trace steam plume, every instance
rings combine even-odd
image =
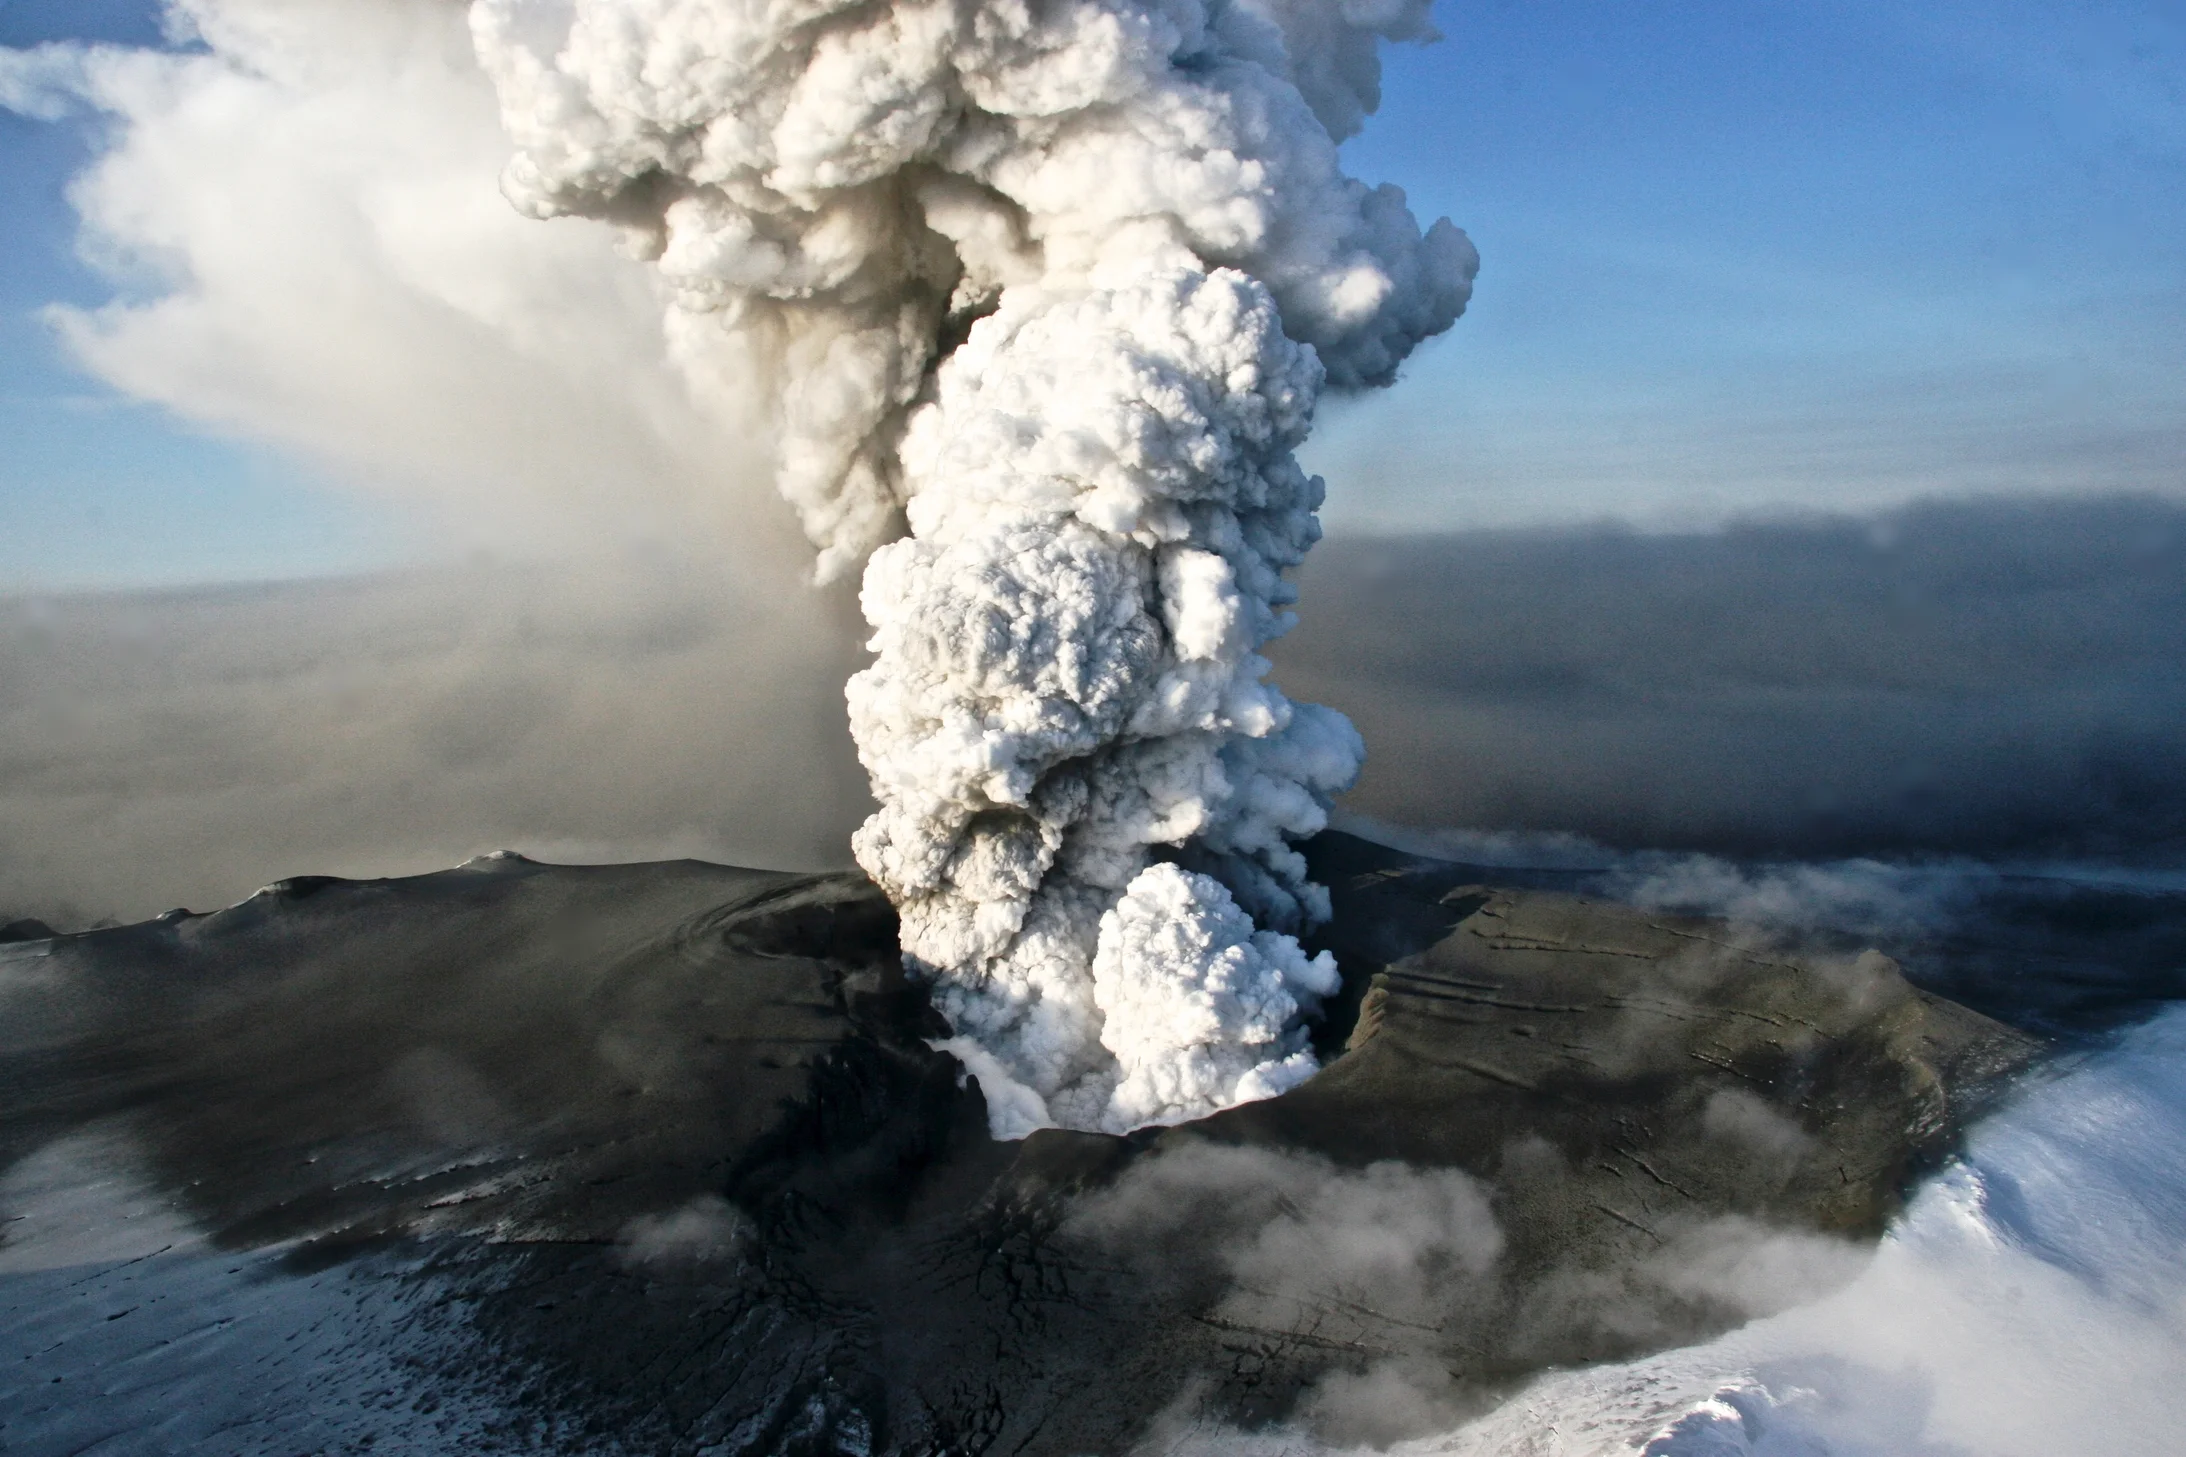
[[[1289,841],[1316,831],[1363,758],[1359,736],[1338,713],[1286,701],[1258,650],[1291,624],[1284,573],[1314,544],[1323,485],[1294,462],[1320,390],[1386,384],[1411,349],[1463,311],[1478,258],[1447,220],[1421,233],[1399,190],[1345,178],[1335,146],[1378,103],[1378,40],[1426,36],[1426,0],[906,0],[886,7],[836,0],[475,0],[472,34],[518,148],[503,188],[526,212],[613,220],[673,288],[669,337],[693,381],[741,377],[755,359],[774,392],[778,480],[832,576],[870,555],[861,598],[878,661],[849,684],[851,727],[881,807],[854,839],[859,861],[901,908],[905,954],[933,977],[1006,1137],[1045,1123],[1124,1130],[1279,1092],[1314,1069],[1295,1022],[1335,974],[1293,939],[1327,910]]]

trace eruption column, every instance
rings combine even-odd
[[[818,548],[823,578],[868,558],[861,598],[877,661],[848,685],[851,727],[881,807],[855,837],[857,859],[899,906],[906,958],[931,978],[1002,1137],[1050,1124],[1121,1131],[1278,1093],[1314,1070],[1298,1017],[1336,984],[1332,961],[1304,956],[1294,936],[1328,914],[1291,841],[1318,831],[1364,751],[1341,715],[1282,697],[1259,650],[1292,622],[1285,573],[1317,540],[1322,484],[1295,463],[1320,390],[1386,384],[1410,349],[1461,313],[1478,259],[1447,220],[1421,233],[1400,192],[1343,177],[1335,145],[1378,101],[1377,41],[1427,35],[1423,0],[993,0],[884,4],[802,0],[475,0],[472,31],[519,149],[503,188],[526,211],[612,219],[670,285],[669,338],[697,389],[766,388],[777,425],[779,482]]]

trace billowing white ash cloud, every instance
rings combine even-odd
[[[1317,831],[1363,758],[1359,737],[1339,714],[1285,700],[1259,650],[1291,623],[1284,575],[1316,541],[1322,485],[1294,462],[1321,390],[1386,384],[1411,349],[1463,311],[1478,259],[1447,220],[1422,233],[1399,192],[1344,177],[1335,146],[1378,102],[1378,41],[1425,36],[1427,0],[906,0],[886,7],[840,0],[475,0],[472,32],[518,150],[503,187],[529,213],[611,219],[673,288],[668,331],[693,382],[761,375],[774,392],[778,479],[831,576],[868,557],[862,599],[878,661],[849,685],[852,729],[881,806],[855,838],[858,859],[901,907],[906,957],[931,975],[1005,1137],[1046,1124],[1126,1130],[1280,1092],[1314,1070],[1297,1022],[1335,978],[1293,938],[1327,910],[1290,841]]]

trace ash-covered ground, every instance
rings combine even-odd
[[[1998,1178],[2075,1085],[2147,1046],[2105,1033],[2176,989],[2140,973],[2175,896],[2077,890],[2084,956],[2117,964],[2100,994],[2013,998],[2014,971],[1925,931],[1895,942],[1709,919],[1575,893],[1574,871],[1489,871],[1327,835],[1313,849],[1339,910],[1325,938],[1348,975],[1320,1035],[1327,1071],[1285,1097],[1128,1138],[1048,1131],[1016,1144],[990,1138],[978,1085],[928,1043],[945,1030],[898,968],[888,905],[857,878],[740,871],[693,862],[583,868],[498,857],[407,881],[285,881],[225,911],[49,939],[21,926],[0,952],[5,1035],[5,1437],[11,1452],[309,1450],[1123,1452],[1148,1444],[1380,1445],[1503,1424],[1544,1389],[1606,1413],[1602,1445],[1478,1450],[1624,1450],[1746,1410],[1810,1436],[1835,1402],[1865,1411],[1858,1372],[1817,1388],[1691,1344],[1860,1297],[1948,1203],[2095,1300],[2118,1247],[2077,1234],[2053,1206],[2094,1186]],[[2055,916],[2057,887],[2003,887],[1966,926]],[[2161,1238],[2168,1184],[2157,1174],[2106,1195]],[[2140,897],[2105,937],[2083,897]],[[2003,1113],[1957,1162],[1970,1118]],[[1679,1348],[1678,1383],[1645,1374]],[[2152,1136],[2175,1106],[2154,1083]],[[1920,986],[1948,984],[1986,1016]]]

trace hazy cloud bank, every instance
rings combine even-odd
[[[867,798],[842,724],[841,682],[856,658],[847,602],[782,574],[722,578],[673,559],[556,569],[487,567],[360,580],[0,602],[0,915],[36,915],[62,925],[224,905],[285,874],[379,875],[434,870],[497,847],[573,861],[684,856],[781,867],[840,866]]]
[[[1865,520],[1755,526],[1692,536],[1642,536],[1626,532],[1512,533],[1327,543],[1305,570],[1301,629],[1274,649],[1286,686],[1350,714],[1369,743],[1369,766],[1345,808],[1403,824],[1573,833],[1606,843],[1761,855],[2110,853],[2177,849],[2186,835],[2186,509],[2150,500],[1932,504]]]
[[[1931,852],[1963,857],[2176,850],[2186,808],[2186,510],[2142,501],[1936,506],[1876,519],[1659,539],[1601,534],[1449,537],[1402,543],[1327,542],[1306,578],[1302,629],[1278,645],[1285,680],[1355,716],[1368,736],[1369,766],[1346,808],[1392,821],[1518,833],[1417,845],[1450,858],[1607,868],[1600,848],[1535,832],[1571,832],[1607,843],[1782,856]],[[347,582],[10,601],[0,615],[0,912],[77,921],[225,902],[285,874],[420,871],[505,845],[548,857],[701,855],[775,865],[841,864],[866,799],[845,728],[839,684],[858,659],[849,603],[803,586],[789,562],[725,572],[668,559],[585,569],[482,567]],[[1792,874],[1613,857],[1643,900],[1883,935],[1953,916],[1993,872],[1836,867]]]

